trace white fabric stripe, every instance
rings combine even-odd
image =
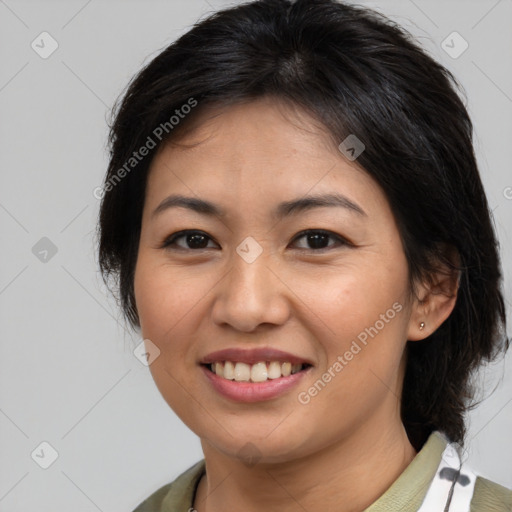
[[[453,478],[461,465],[460,456],[454,444],[448,444],[443,452],[436,474],[428,490],[424,500],[418,512],[444,512],[446,506],[448,502],[450,490],[453,482]],[[462,465],[457,483],[454,486],[454,490],[449,508],[449,512],[470,512],[470,506],[477,476],[472,470],[464,465]]]

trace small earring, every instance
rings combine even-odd
[[[421,322],[419,326],[419,329],[422,330],[423,330],[425,326],[425,322]]]

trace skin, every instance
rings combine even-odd
[[[318,124],[307,115],[273,99],[265,98],[217,110],[205,110],[178,144],[165,144],[153,158],[148,179],[134,285],[142,335],[162,351],[150,366],[155,383],[168,404],[191,430],[200,437],[206,463],[206,475],[200,481],[193,507],[200,512],[218,512],[235,503],[238,510],[291,510],[356,512],[364,510],[389,488],[416,455],[400,419],[400,398],[406,340],[422,340],[449,316],[456,300],[441,276],[430,288],[418,282],[415,295],[410,292],[407,264],[398,229],[385,195],[373,179],[355,163],[345,158]],[[298,387],[272,400],[245,404],[226,399],[214,390],[197,363],[208,353],[230,347],[251,348],[269,346],[307,358],[315,365]],[[403,307],[308,404],[300,404],[296,395],[312,386],[361,333],[397,302]],[[365,211],[364,216],[342,207],[321,207],[277,221],[270,216],[274,207],[282,201],[328,192],[342,193]],[[171,193],[207,199],[225,210],[224,216],[208,216],[183,208],[171,208],[153,217],[152,212]],[[168,248],[161,247],[171,234],[187,229],[199,230],[208,236],[204,249],[191,248],[184,236]],[[249,265],[235,250],[247,236],[252,236],[264,251]],[[309,228],[331,231],[321,250],[298,233]],[[249,442],[257,446],[258,464],[249,464],[238,451]],[[337,243],[336,234],[351,243]]]

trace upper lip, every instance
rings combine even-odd
[[[253,364],[264,361],[270,361],[289,362],[293,364],[307,364],[312,365],[312,362],[305,358],[283,351],[268,347],[249,349],[233,348],[229,348],[213,352],[204,357],[200,362],[202,364],[207,364],[224,361],[241,362],[248,364]]]

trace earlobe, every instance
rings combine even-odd
[[[415,299],[409,323],[408,335],[407,339],[411,341],[416,341],[424,339],[430,334],[430,325],[428,329],[427,326],[428,310],[426,306],[426,300],[417,298]]]
[[[448,295],[437,293],[431,293],[423,300],[418,302],[416,310],[411,316],[408,335],[408,340],[416,341],[425,339],[438,329],[441,324],[450,316],[455,306],[457,294]]]
[[[425,332],[426,324],[423,320],[415,325],[411,323],[409,329],[408,340],[413,341],[418,341],[423,339],[427,337],[430,333]]]
[[[425,339],[438,329],[441,325],[450,315],[455,307],[460,279],[460,272],[452,268],[448,269],[445,267],[431,277],[430,283],[424,282],[419,286],[410,319],[408,335],[408,340],[413,341],[417,341]]]

